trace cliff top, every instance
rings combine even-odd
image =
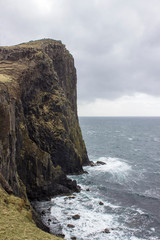
[[[42,39],[38,40],[34,40],[34,41],[32,40],[28,42],[21,43],[16,45],[10,46],[0,46],[0,50],[2,47],[2,49],[4,48],[8,49],[21,48],[29,48],[27,47],[36,48],[42,48],[47,45],[49,44],[54,45],[63,45],[61,41],[60,40],[46,39]]]
[[[36,59],[43,59],[44,57],[44,53],[47,53],[47,56],[49,51],[48,49],[50,48],[59,49],[59,48],[63,49],[63,53],[68,55],[69,56],[70,55],[68,51],[66,49],[64,44],[60,41],[55,40],[51,39],[42,39],[40,40],[32,41],[12,46],[0,46],[0,83],[9,83],[18,78],[22,72],[23,72],[27,69],[28,65],[33,66]]]

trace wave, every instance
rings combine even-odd
[[[160,138],[156,137],[154,137],[153,141],[156,142],[160,142]]]
[[[93,135],[97,132],[93,130],[92,130],[88,130],[87,133],[87,135]]]
[[[108,158],[104,157],[100,157],[97,161],[100,161],[105,163],[105,165],[100,165],[93,167],[87,167],[87,169],[86,170],[94,176],[97,177],[97,181],[99,179],[98,175],[102,177],[99,178],[110,179],[111,176],[113,183],[115,179],[116,183],[117,181],[121,182],[121,180],[124,181],[126,180],[128,175],[132,169],[132,167],[127,163],[123,160],[119,158],[115,158],[109,157]]]
[[[105,163],[105,165],[101,165],[96,167],[96,170],[106,172],[116,173],[121,172],[125,172],[131,170],[132,167],[127,163],[123,160],[119,158],[107,157],[109,158],[103,157],[101,157],[97,160],[100,161],[101,161]]]
[[[143,195],[144,197],[153,199],[158,200],[160,200],[160,189],[158,188],[156,189],[150,189],[145,191]]]
[[[133,138],[129,137],[128,139],[129,141],[133,141]]]

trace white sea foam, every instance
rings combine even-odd
[[[149,189],[145,191],[144,195],[148,197],[160,199],[160,188],[155,188],[157,189]]]
[[[142,215],[143,214],[145,214],[145,212],[140,209],[136,209],[137,212]]]
[[[63,231],[66,239],[70,239],[71,236],[76,236],[78,240],[79,239],[97,239],[97,235],[102,234],[102,233],[105,228],[109,228],[111,229],[113,225],[113,218],[115,217],[109,214],[104,214],[103,211],[104,206],[100,206],[98,203],[98,198],[97,201],[93,199],[88,199],[87,200],[86,195],[82,190],[82,193],[77,194],[77,195],[75,199],[63,197],[58,197],[51,200],[56,202],[56,206],[52,207],[52,212],[53,216],[57,218],[59,220],[63,227]],[[72,216],[76,214],[80,214],[80,219],[76,220],[72,219]],[[70,230],[67,226],[68,224],[72,224],[76,227]],[[114,226],[116,226],[114,222]]]
[[[134,139],[130,137],[130,138],[127,139],[130,141],[132,141]]]
[[[125,217],[125,211],[121,209],[122,207],[112,203],[107,200],[101,199],[93,184],[88,186],[86,182],[86,174],[78,176],[72,176],[71,179],[76,179],[81,186],[83,190],[79,193],[66,197],[57,197],[52,199],[52,203],[55,203],[51,210],[52,215],[58,219],[61,224],[65,235],[65,239],[70,240],[72,236],[76,236],[77,240],[129,240],[127,239],[136,240],[146,240],[142,238],[135,237],[134,231],[137,231],[136,228],[130,228],[126,227],[125,222],[129,221]],[[110,158],[102,157],[96,160],[98,160],[106,163],[107,164],[93,167],[87,167],[87,169],[91,175],[96,177],[95,174],[103,176],[103,171],[104,173],[108,172],[118,176],[125,176],[125,174],[129,173],[132,169],[126,160],[121,159],[117,158]],[[80,214],[80,219],[75,220],[71,217],[76,214]],[[110,230],[110,234],[102,233],[106,227]],[[142,209],[134,209],[141,215],[143,214]],[[74,228],[70,228],[66,225],[71,224],[75,226]],[[85,191],[89,187],[91,191]],[[100,201],[104,202],[101,206]],[[124,222],[119,220],[123,218]],[[152,238],[148,238],[148,240],[152,240]],[[126,211],[129,213],[129,209]]]
[[[86,167],[85,169],[93,176],[99,181],[99,176],[101,176],[101,179],[104,179],[104,181],[110,181],[119,183],[124,182],[126,182],[129,175],[132,169],[132,167],[124,160],[119,158],[115,158],[109,157],[108,158],[104,157],[101,157],[98,159],[95,160],[101,161],[105,163],[105,165],[100,165],[93,167]],[[106,174],[110,174],[107,176],[106,178]]]
[[[123,233],[123,231],[119,229],[119,225],[116,220],[114,215],[104,213],[104,206],[100,206],[98,203],[99,199],[86,199],[86,193],[82,191],[82,193],[77,194],[75,199],[63,197],[59,197],[52,199],[56,204],[52,208],[52,212],[53,216],[57,218],[61,223],[63,228],[63,232],[67,240],[71,239],[71,236],[76,236],[78,240],[90,240],[92,239],[99,240],[97,239],[106,240],[106,235],[103,231],[106,228],[110,229],[110,233],[107,237],[108,240],[121,239],[125,240]],[[71,217],[76,214],[80,214],[80,219],[75,220]],[[74,225],[75,227],[71,229],[67,227],[68,223]],[[90,204],[92,207],[90,208]]]
[[[156,137],[154,137],[154,142],[160,142],[160,138]]]
[[[109,157],[108,158],[104,157],[101,157],[97,160],[100,161],[101,161],[107,164],[103,165],[96,166],[96,171],[108,172],[115,173],[126,172],[130,170],[131,170],[131,166],[123,160],[122,159]],[[92,168],[91,169],[92,171]]]
[[[70,240],[72,236],[76,236],[77,240],[117,240],[126,240],[130,239],[135,240],[140,240],[140,238],[132,237],[132,234],[128,232],[126,228],[118,222],[118,218],[114,213],[110,214],[105,212],[105,206],[109,206],[113,208],[119,206],[115,206],[107,202],[104,202],[104,205],[99,205],[100,199],[92,197],[90,192],[82,191],[82,192],[72,196],[64,197],[57,197],[52,199],[52,202],[55,202],[55,205],[52,207],[51,212],[54,217],[56,217],[61,224],[63,228],[63,232],[65,235],[65,239]],[[71,217],[76,214],[80,214],[80,219],[75,220]],[[102,233],[107,227],[110,231],[110,234]],[[75,226],[74,228],[68,228],[67,225],[71,224]],[[90,194],[90,196],[87,195]]]
[[[134,151],[136,152],[140,151],[140,149],[135,148]]]
[[[87,133],[87,135],[91,135],[95,134],[95,131],[93,130],[88,130]]]

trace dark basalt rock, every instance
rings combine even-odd
[[[105,204],[101,201],[100,200],[99,205],[103,205]]]
[[[62,233],[58,234],[55,235],[58,237],[64,238],[66,236]]]
[[[110,233],[110,230],[107,228],[105,228],[103,232],[104,233],[108,233],[106,234]]]
[[[97,163],[95,163],[92,161],[90,161],[89,164],[89,166],[93,167],[98,165],[95,164]]]
[[[71,224],[68,224],[67,227],[70,228],[75,228],[75,225]]]
[[[87,164],[92,167],[102,165],[106,165],[106,163],[102,161],[99,161],[95,162],[91,161]]]
[[[106,165],[106,163],[102,161],[97,161],[96,164],[99,165]]]
[[[42,210],[41,214],[44,215],[46,214],[46,211],[44,210]]]
[[[1,184],[8,192],[17,195],[26,199],[34,200],[49,199],[51,196],[64,193],[70,193],[80,190],[76,182],[67,178],[65,174],[79,173],[83,172],[82,166],[89,163],[89,161],[79,125],[77,114],[77,96],[76,87],[77,81],[73,58],[60,41],[45,39],[44,40],[34,41],[10,47],[0,47],[0,168]]]
[[[71,217],[75,220],[76,220],[80,219],[80,215],[78,214],[74,215]]]

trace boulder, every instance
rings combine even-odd
[[[44,215],[46,214],[46,211],[44,210],[42,210],[41,214]]]
[[[104,233],[110,233],[110,230],[107,228],[105,228],[103,232]]]
[[[75,220],[76,220],[80,219],[80,215],[78,214],[74,215],[71,217]]]
[[[98,161],[97,160],[96,165],[105,165],[106,163],[102,161]]]
[[[70,228],[75,228],[75,225],[71,224],[67,224],[67,227]]]

